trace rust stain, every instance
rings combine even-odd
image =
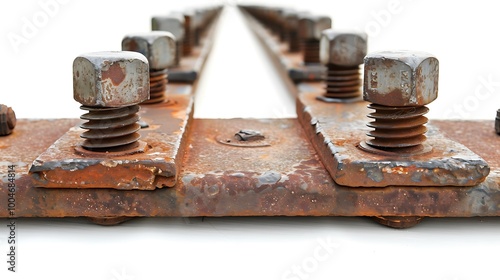
[[[51,188],[101,188],[153,190],[157,188],[168,187],[173,187],[180,171],[182,157],[187,139],[188,129],[192,119],[193,96],[189,95],[175,95],[170,98],[175,106],[160,104],[149,106],[144,106],[138,114],[151,125],[148,129],[140,130],[141,141],[146,143],[147,148],[143,151],[134,154],[105,152],[80,153],[75,148],[79,146],[82,141],[80,135],[83,130],[75,128],[70,129],[50,147],[36,158],[30,169],[33,179],[33,184],[38,187]]]
[[[113,84],[113,85],[117,86],[121,84],[125,79],[126,77],[126,73],[125,68],[121,67],[120,63],[112,63],[107,70],[102,72],[102,80],[110,79]]]
[[[432,147],[432,151],[413,156],[401,157],[395,155],[381,155],[365,152],[358,148],[359,143],[367,139],[366,116],[368,112],[365,102],[360,102],[345,104],[328,104],[317,102],[316,97],[322,93],[312,92],[300,92],[297,101],[297,115],[327,169],[338,184],[353,187],[421,186],[474,186],[484,181],[490,170],[486,161],[459,143],[451,140],[434,130],[432,134],[426,141],[426,145]],[[322,122],[310,122],[314,119],[318,119]],[[312,84],[309,88],[315,88]],[[338,145],[339,139],[342,144]]]
[[[175,188],[166,188],[149,191],[102,189],[51,189],[34,187],[28,172],[29,165],[19,166],[16,197],[19,202],[15,213],[20,217],[62,217],[77,216],[98,217],[108,219],[115,217],[165,216],[273,216],[277,215],[298,216],[377,216],[420,217],[424,216],[443,217],[500,216],[500,176],[493,174],[483,183],[474,187],[415,187],[355,188],[343,187],[334,183],[296,120],[274,120],[265,123],[254,120],[198,120],[193,121],[190,139],[185,143],[190,147],[182,160],[184,166]],[[0,144],[15,141],[15,146],[6,149],[1,157],[17,156],[19,161],[28,163],[79,120],[37,121],[21,121],[15,135],[0,139]],[[268,133],[285,124],[289,128],[282,130],[284,140],[271,147],[251,150],[225,146],[210,142],[202,136],[212,132],[229,133],[240,127],[252,127]],[[1,188],[0,193],[0,217],[7,217],[6,188]],[[476,145],[477,153],[486,154],[491,150],[488,145]],[[466,133],[466,144],[477,142],[472,134]],[[498,139],[493,134],[483,139],[490,144]],[[42,135],[33,146],[29,146],[33,135]],[[449,121],[439,125],[451,127],[459,123]],[[463,137],[461,133],[455,133],[452,137]],[[485,121],[482,129],[492,124]],[[406,169],[394,169],[403,173]],[[39,133],[46,130],[50,133]]]
[[[124,48],[121,48],[131,51],[135,51],[139,50],[139,47],[135,39],[134,38],[130,38],[124,42]]]

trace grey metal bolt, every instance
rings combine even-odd
[[[367,125],[375,129],[367,135],[375,139],[365,141],[368,146],[376,149],[411,154],[420,153],[425,150],[423,144],[426,138],[424,134],[426,131],[425,124],[428,120],[423,115],[429,111],[426,105],[436,99],[438,94],[439,62],[433,55],[424,52],[396,51],[394,52],[380,52],[368,54],[364,60],[364,84],[363,99],[373,103],[368,106],[376,111],[367,116],[375,120]]]
[[[325,77],[326,86],[325,101],[329,100],[334,102],[337,101],[341,102],[361,96],[361,80],[359,67],[362,63],[367,51],[367,36],[365,33],[349,32],[342,32],[331,29],[327,29],[322,32],[322,36],[320,42],[320,57],[321,63],[327,67],[327,71]]]
[[[287,38],[288,42],[289,52],[296,52],[300,51],[300,40],[298,31],[299,19],[299,14],[297,11],[289,9],[285,9],[283,13],[284,23],[285,23],[285,27],[287,34]]]
[[[205,13],[203,9],[195,9],[194,12],[193,28],[194,38],[194,43],[195,47],[200,45],[201,34],[203,30],[204,26],[205,17]]]
[[[11,134],[16,125],[17,121],[15,113],[12,108],[2,104],[0,104],[0,136],[5,136]]]
[[[156,16],[152,18],[152,31],[167,31],[172,33],[175,37],[177,46],[176,51],[175,66],[179,66],[181,56],[183,55],[183,48],[182,48],[185,35],[185,21],[184,16],[180,13],[171,13],[170,15],[164,16]]]
[[[170,32],[164,31],[152,31],[147,33],[131,34],[124,37],[122,41],[122,51],[133,51],[141,53],[147,58],[149,63],[150,87],[150,99],[141,104],[147,104],[158,103],[164,101],[167,82],[167,68],[173,65],[174,63],[176,52],[176,44],[174,36]]]
[[[138,104],[149,98],[149,65],[145,56],[137,52],[103,52],[89,53],[78,56],[73,63],[73,81],[74,99],[83,105],[81,109],[90,111],[80,117],[88,121],[80,126],[87,131],[80,136],[85,139],[82,145],[85,149],[100,151],[110,151],[116,148],[130,147],[135,145],[141,136],[136,132],[141,128],[137,122],[139,118],[137,114],[139,108]]]
[[[307,14],[305,14],[300,16],[299,23],[299,35],[301,39],[302,43],[303,59],[304,63],[319,63],[319,53],[320,49],[319,42],[323,30],[328,29],[332,27],[332,22],[329,16],[322,16]]]

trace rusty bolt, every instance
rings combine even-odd
[[[326,16],[319,16],[308,14],[304,14],[300,16],[299,23],[299,36],[302,43],[303,59],[304,63],[308,64],[311,63],[319,63],[320,61],[319,52],[320,54],[320,45],[319,41],[323,30],[331,28],[331,19]]]
[[[381,105],[390,106],[422,106],[430,103],[437,98],[438,93],[439,63],[437,59],[431,54],[420,52],[398,51],[396,52],[379,52],[369,54],[364,60],[365,65],[364,80],[364,91],[363,98],[367,101]]]
[[[103,52],[83,54],[74,59],[73,71],[74,99],[83,105],[81,109],[90,111],[80,117],[88,121],[79,127],[88,130],[80,135],[85,140],[81,145],[84,149],[101,152],[109,152],[119,150],[127,150],[136,149],[139,145],[140,134],[136,132],[140,129],[138,112],[140,107],[136,104],[149,99],[149,66],[145,56],[137,52],[121,51],[123,52]]]
[[[5,136],[11,134],[16,125],[17,120],[16,117],[15,113],[12,108],[2,104],[0,104],[0,136]]]
[[[323,30],[320,45],[320,58],[322,63],[326,65],[331,64],[348,67],[361,65],[367,52],[367,35],[363,33],[341,32],[331,29]]]
[[[152,18],[152,30],[165,31],[171,32],[175,36],[176,40],[182,41],[184,39],[185,31],[184,25],[185,23],[184,16],[180,13],[172,13],[167,16],[156,16]]]
[[[167,16],[156,16],[152,18],[152,31],[166,31],[171,32],[174,36],[176,40],[176,56],[174,61],[176,66],[180,64],[180,59],[183,53],[183,42],[185,34],[185,19],[183,15],[179,13],[173,13]]]
[[[331,18],[327,16],[321,16],[309,14],[302,14],[299,20],[299,29],[300,37],[305,40],[312,39],[319,40],[321,36],[323,30],[331,28],[332,24]]]
[[[98,107],[120,107],[137,104],[149,98],[149,68],[147,60],[142,54],[135,52],[98,52],[80,55],[74,60],[73,67],[73,75],[74,97],[75,100],[85,106]]]
[[[397,155],[414,155],[430,151],[430,147],[424,145],[427,119],[423,115],[428,112],[428,108],[424,106],[437,98],[438,90],[439,62],[433,55],[421,52],[399,51],[395,52],[380,52],[367,55],[364,60],[365,66],[364,72],[365,76],[363,98],[373,103],[367,107],[376,110],[367,116],[375,120],[367,125],[374,129],[366,135],[374,138],[361,143],[360,147],[365,150],[378,153],[388,152]]]
[[[344,102],[353,98],[358,98],[361,94],[361,82],[359,66],[363,63],[363,60],[367,52],[367,35],[363,33],[339,32],[332,29],[328,29],[323,31],[320,43],[320,59],[327,69],[325,83],[326,81],[326,91],[324,95],[320,100],[332,102]]]
[[[150,70],[163,70],[173,65],[175,57],[175,38],[172,33],[165,31],[153,31],[146,33],[132,34],[126,35],[122,41],[122,51],[132,51],[142,53],[148,60]]]
[[[185,31],[183,43],[183,55],[188,56],[191,54],[194,43],[195,15],[194,11],[190,10],[188,10],[183,13],[185,23],[184,26]]]
[[[283,12],[283,17],[286,23],[287,28],[292,29],[298,30],[298,12],[292,9],[285,9]]]
[[[174,37],[170,32],[164,31],[152,31],[147,33],[126,35],[122,41],[122,50],[127,51],[135,51],[141,53],[148,59],[150,71],[150,99],[141,104],[148,104],[159,103],[165,100],[165,94],[167,82],[167,68],[174,64],[176,53],[176,43]]]
[[[300,41],[298,32],[298,28],[299,14],[297,11],[289,9],[285,9],[283,13],[284,22],[285,26],[285,30],[287,33],[286,40],[287,38],[288,44],[289,52],[296,52],[300,51]]]

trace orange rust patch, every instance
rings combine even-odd
[[[125,70],[121,67],[119,63],[113,63],[109,68],[107,71],[102,72],[102,78],[103,80],[108,79],[110,79],[115,86],[117,86],[121,84],[125,78],[126,76]]]

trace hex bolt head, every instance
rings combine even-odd
[[[149,68],[153,70],[158,70],[165,69],[173,65],[175,57],[176,47],[175,38],[172,33],[165,31],[153,31],[146,33],[130,34],[124,37],[122,41],[122,51],[132,51],[142,53],[147,59],[149,64]]]
[[[5,136],[11,134],[16,125],[17,121],[15,113],[12,108],[2,104],[0,104],[0,136]]]
[[[387,106],[396,106],[400,107],[409,106],[423,106],[430,103],[437,98],[438,92],[439,64],[438,60],[432,55],[424,52],[400,51],[389,52],[389,51],[368,54],[364,60],[364,82],[363,99],[376,104]]]
[[[367,53],[367,36],[365,33],[349,32],[341,32],[331,29],[327,29],[322,32],[320,43],[320,61],[324,64],[332,64],[340,66],[357,66],[362,64],[363,60]]]
[[[283,12],[283,18],[286,25],[288,29],[298,30],[298,23],[299,19],[298,16],[298,12],[294,10],[290,9],[285,9]]]
[[[305,40],[311,40],[309,39],[319,40],[321,36],[322,30],[328,29],[332,27],[332,22],[330,17],[326,16],[320,16],[308,14],[304,14],[306,15],[301,15],[301,18],[299,20],[299,33],[301,38]]]
[[[167,31],[172,33],[177,41],[181,41],[184,39],[185,31],[184,25],[185,21],[184,16],[180,13],[173,13],[167,16],[156,16],[152,18],[152,31]]]
[[[149,99],[149,65],[146,57],[138,52],[118,51],[114,52],[103,52],[89,53],[78,56],[73,63],[73,75],[74,99],[78,102],[85,106],[94,107],[122,107],[140,103]]]

